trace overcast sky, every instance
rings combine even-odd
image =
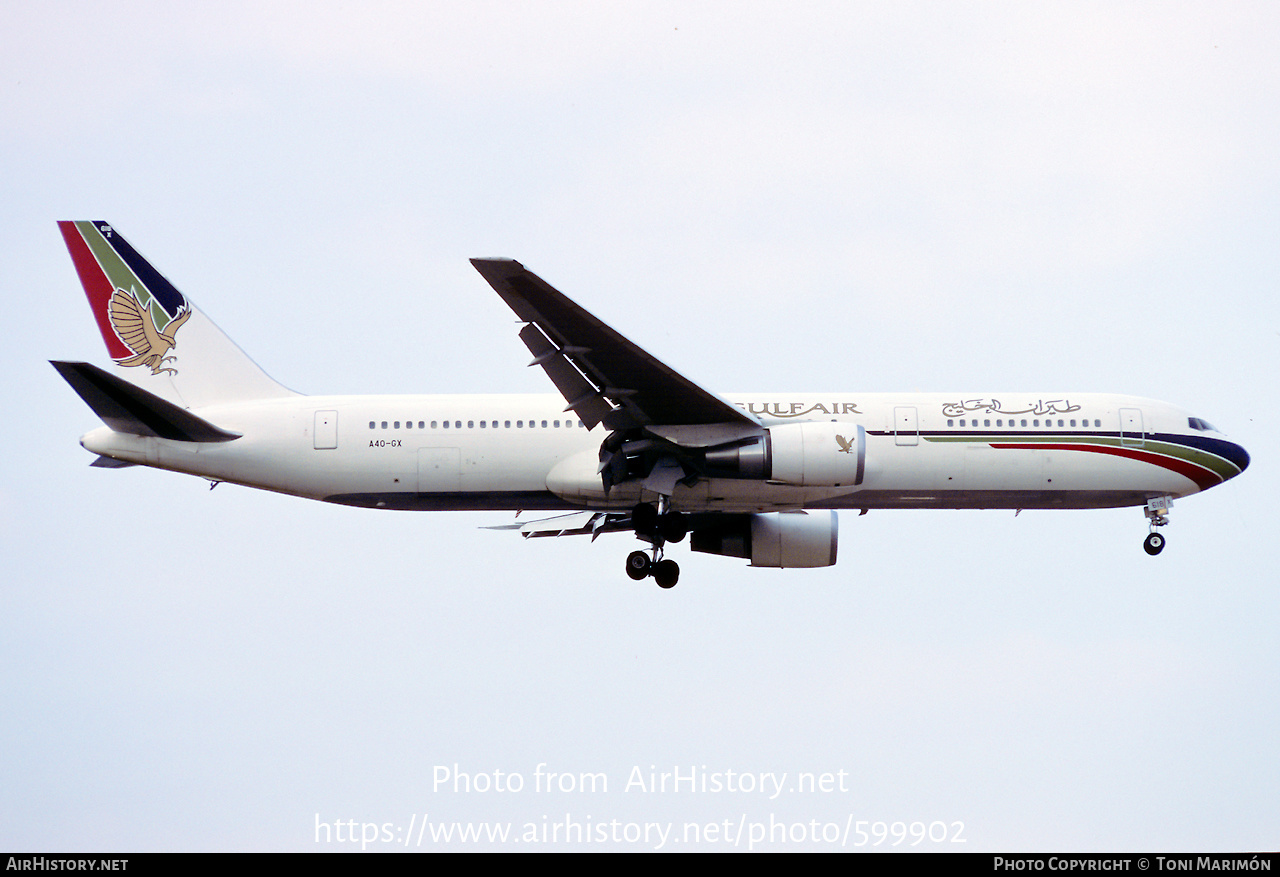
[[[387,825],[398,850],[412,820],[529,823],[800,823],[963,823],[964,844],[922,842],[917,850],[1274,850],[1280,765],[1274,513],[1280,277],[1280,10],[1268,3],[614,3],[48,3],[12,4],[0,66],[0,276],[8,292],[7,451],[0,465],[0,849],[42,851],[352,849],[317,836],[316,822]],[[670,593],[623,576],[628,536],[530,541],[480,527],[510,521],[509,513],[408,514],[340,508],[147,469],[95,470],[76,439],[99,422],[47,364],[51,357],[108,361],[54,221],[108,219],[274,377],[302,393],[546,392],[509,312],[466,259],[512,256],[651,351],[714,391],[1122,392],[1191,408],[1246,446],[1254,463],[1240,479],[1176,504],[1164,554],[1147,557],[1140,509],[1070,512],[878,512],[841,515],[840,564],[825,570],[767,571],[676,547],[683,579]],[[625,789],[634,767],[659,772],[845,774],[843,792],[656,793]],[[521,773],[520,793],[435,790],[437,765],[469,773]],[[608,792],[536,792],[542,771],[605,774]],[[765,849],[830,849],[810,838]]]

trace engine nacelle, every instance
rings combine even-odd
[[[810,421],[772,427],[761,437],[749,442],[708,451],[705,457],[708,474],[714,477],[729,477],[759,479],[803,487],[840,487],[861,485],[866,467],[866,431],[862,426],[830,421]]]
[[[865,466],[866,433],[864,427],[827,421],[790,424],[769,429],[772,461],[771,480],[799,486],[825,487],[858,485],[862,482]]]
[[[809,511],[727,516],[725,522],[714,527],[697,530],[691,534],[691,547],[694,551],[749,559],[751,567],[808,568],[831,566],[837,562],[838,516],[835,511]]]

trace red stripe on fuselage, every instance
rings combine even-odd
[[[133,352],[118,338],[110,322],[108,310],[114,288],[95,258],[74,222],[68,221],[59,221],[59,227],[84,289],[110,356],[114,359],[122,359],[132,356]]]
[[[1188,461],[1132,448],[1087,444],[1039,443],[991,443],[991,447],[1006,449],[1032,449],[1082,451],[1115,455],[1160,466],[1182,475],[1196,483],[1201,491],[1222,482],[1222,478],[1210,470]]]

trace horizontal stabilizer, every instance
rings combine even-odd
[[[224,430],[182,408],[89,363],[52,361],[52,365],[101,419],[113,430],[123,433],[190,442],[225,442],[240,438],[240,434]]]
[[[91,467],[112,469],[132,467],[138,464],[125,460],[117,459],[105,456],[98,456],[90,465]]]

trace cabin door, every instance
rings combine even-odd
[[[1144,436],[1143,419],[1141,410],[1136,408],[1120,408],[1120,422],[1122,446],[1140,446],[1144,444]]]
[[[326,410],[324,411],[316,411],[314,416],[313,445],[314,449],[336,449],[338,445],[337,425],[338,421],[338,412],[334,410]]]
[[[914,446],[918,444],[919,435],[917,409],[913,406],[900,406],[894,408],[894,424],[895,444],[899,446]]]

